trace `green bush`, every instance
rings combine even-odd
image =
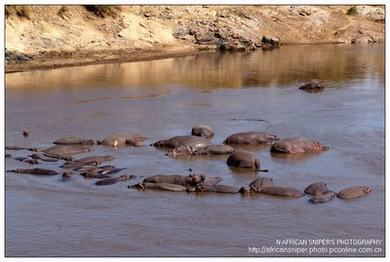
[[[353,7],[349,8],[347,12],[347,15],[357,15],[358,13],[357,9],[354,5]]]

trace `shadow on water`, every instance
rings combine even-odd
[[[298,162],[310,159],[311,158],[319,157],[322,153],[312,152],[314,153],[298,153],[294,154],[282,153],[274,152],[270,151],[270,154],[274,160],[282,162],[286,161],[291,162]]]

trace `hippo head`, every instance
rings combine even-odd
[[[187,187],[186,191],[189,192],[195,192],[196,190],[196,186],[187,185]]]
[[[144,189],[144,185],[141,183],[137,183],[137,184],[129,186],[128,187],[128,188],[139,189]]]
[[[371,188],[367,186],[365,187],[364,187],[363,191],[366,193],[368,193],[372,191],[372,188]]]
[[[137,140],[141,142],[142,142],[146,139],[145,138],[142,134],[136,134],[135,136],[135,140]]]
[[[140,147],[144,146],[144,144],[143,140],[131,139],[127,140],[126,139],[126,144],[138,147]]]
[[[89,139],[85,140],[84,144],[87,145],[97,145],[99,141],[97,141],[93,139]]]
[[[180,146],[173,149],[170,149],[167,154],[168,156],[175,157],[179,155],[183,155],[187,153],[187,148],[183,146]]]
[[[257,159],[253,160],[255,161],[255,166],[254,164],[255,170],[260,170],[260,161]]]
[[[329,149],[329,147],[323,145],[318,142],[316,142],[314,146],[315,150],[318,151],[328,151]]]
[[[275,136],[277,135],[266,134],[266,139],[267,143],[272,143],[280,139],[278,138],[280,137]]]
[[[252,188],[249,186],[245,186],[247,187],[241,187],[239,190],[240,193],[244,195],[252,193]]]
[[[191,180],[191,184],[196,185],[202,182],[206,179],[206,176],[202,174],[190,174],[189,176]]]

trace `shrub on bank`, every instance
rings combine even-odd
[[[90,12],[94,13],[97,17],[105,18],[110,16],[115,18],[116,16],[117,18],[117,11],[121,9],[120,8],[116,6],[102,5],[84,5],[85,9]]]
[[[28,6],[20,5],[9,5],[5,6],[5,17],[7,18],[11,16],[15,15],[22,18],[31,19],[31,12],[29,7]]]
[[[347,15],[357,15],[358,13],[357,9],[354,5],[353,7],[349,8],[347,12]]]

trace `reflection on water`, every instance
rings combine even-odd
[[[109,64],[64,68],[45,71],[37,71],[5,75],[7,88],[14,88],[32,86],[36,89],[59,88],[63,87],[70,88],[83,88],[101,86],[120,86],[130,88],[154,87],[162,91],[168,85],[181,85],[191,88],[212,89],[217,87],[232,88],[255,86],[282,86],[296,84],[313,79],[317,79],[328,82],[337,87],[344,81],[352,79],[373,78],[383,78],[384,66],[383,45],[369,47],[365,46],[348,46],[324,45],[319,48],[315,46],[285,46],[272,51],[258,51],[250,53],[230,53],[202,54],[194,56],[182,57],[159,60],[118,64]],[[39,81],[39,85],[35,84]]]
[[[301,153],[291,154],[274,152],[270,152],[271,156],[276,159],[281,159],[281,161],[290,161],[292,162],[297,161],[306,160],[313,157],[319,157],[320,155],[321,154],[325,152],[317,153],[319,152],[305,153]]]
[[[365,238],[384,239],[384,98],[383,46],[288,46],[269,52],[210,54],[144,62],[78,67],[10,74],[6,74],[6,145],[47,148],[57,138],[73,136],[99,139],[116,132],[140,132],[146,136],[145,147],[126,147],[116,148],[95,146],[94,151],[79,156],[111,155],[116,158],[110,163],[119,168],[127,168],[114,176],[129,174],[139,176],[133,181],[121,182],[105,187],[96,187],[94,179],[85,179],[76,172],[65,183],[60,176],[44,177],[6,173],[6,255],[15,256],[254,256],[247,251],[249,246],[275,246],[275,239],[336,239]],[[330,150],[319,154],[275,155],[270,153],[270,146],[234,146],[252,152],[259,158],[262,169],[268,169],[269,173],[231,170],[226,164],[227,156],[168,157],[165,151],[147,145],[173,136],[190,134],[194,124],[206,124],[216,130],[212,142],[219,145],[232,133],[251,131],[262,131],[275,134],[281,138],[294,137],[307,137],[329,146]],[[343,201],[336,198],[326,204],[316,205],[308,203],[308,197],[289,199],[267,196],[246,196],[223,194],[201,194],[129,190],[127,186],[139,182],[146,176],[167,174],[188,175],[190,167],[193,172],[224,178],[221,183],[237,187],[246,186],[255,178],[263,176],[272,178],[275,185],[293,187],[302,191],[312,182],[325,181],[330,189],[337,192],[350,186],[367,185],[374,189],[370,194],[355,201]],[[309,94],[297,89],[298,84],[314,78],[324,81],[327,88],[319,94]],[[12,158],[5,158],[6,169],[27,168],[32,166]],[[61,163],[42,163],[40,167],[53,169],[62,174]],[[343,252],[337,256],[383,256],[383,251],[378,253],[354,254]],[[13,157],[25,156],[27,151],[12,151]],[[30,137],[22,137],[22,129],[30,130]],[[298,255],[292,253],[268,255]],[[328,256],[317,252],[316,256]]]

